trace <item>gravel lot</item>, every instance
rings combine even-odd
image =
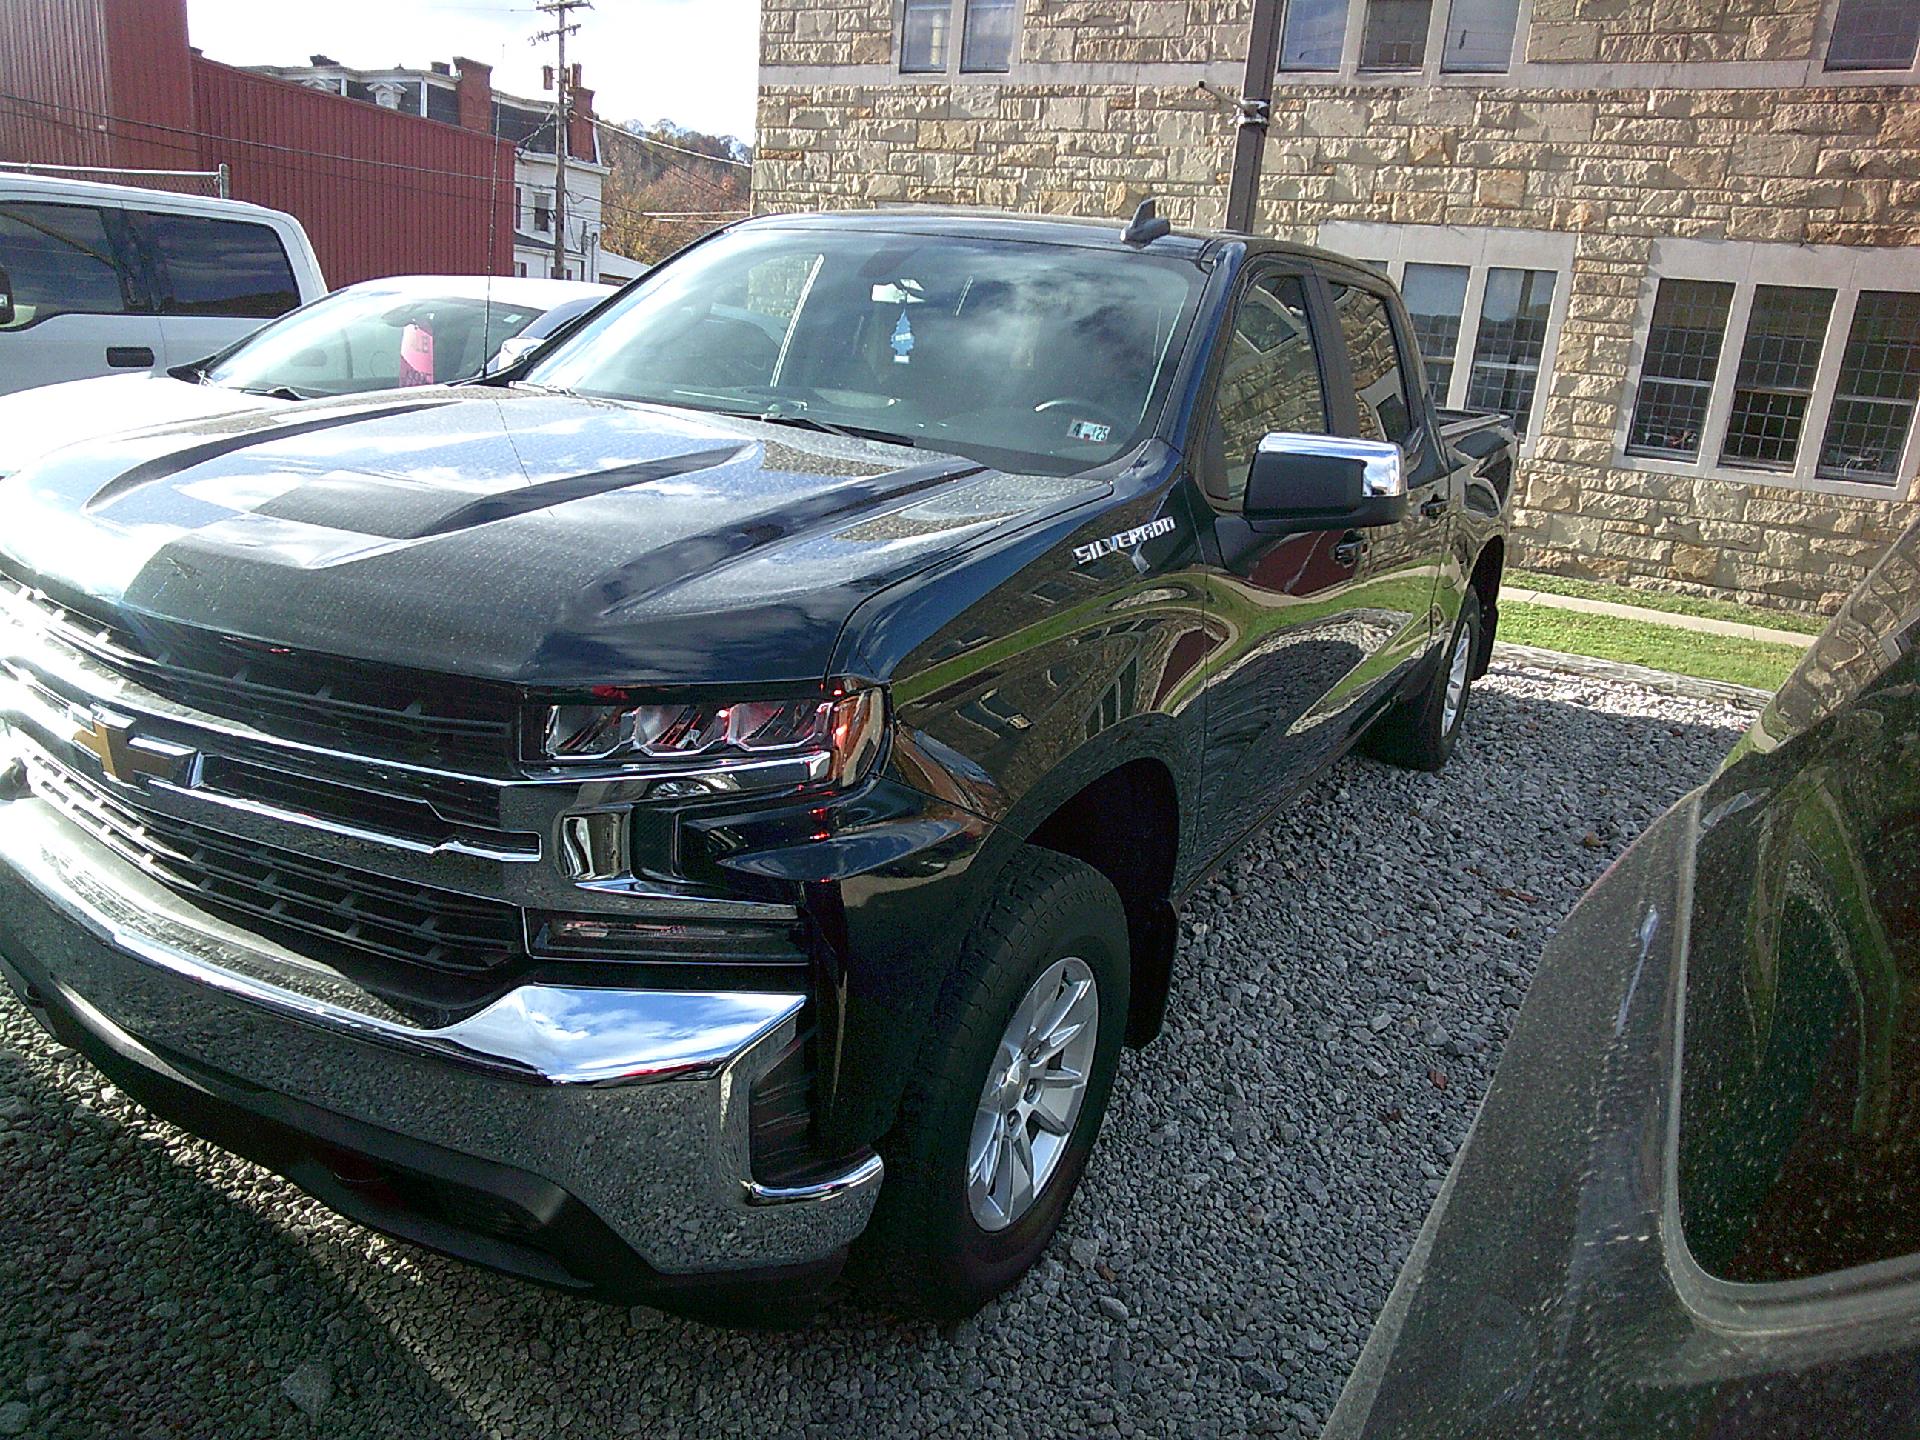
[[[1709,771],[1749,718],[1736,706],[1501,664],[1479,690],[1463,746],[1444,776],[1410,775],[1354,759],[1320,782],[1185,912],[1180,988],[1166,1038],[1124,1062],[1104,1140],[1052,1254],[1012,1295],[945,1334],[840,1303],[801,1334],[734,1334],[558,1297],[367,1235],[268,1175],[145,1117],[0,1000],[0,1436],[403,1436],[408,1437],[789,1435],[1316,1434],[1469,1123],[1545,938],[1578,895],[1651,818]]]

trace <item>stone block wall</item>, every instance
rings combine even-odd
[[[1263,232],[1310,241],[1329,220],[1572,232],[1577,237],[1566,317],[1518,486],[1518,561],[1531,566],[1807,610],[1830,609],[1920,509],[1912,498],[1853,497],[1764,482],[1672,476],[1620,466],[1617,430],[1653,244],[1664,237],[1896,248],[1920,243],[1920,86],[1777,83],[1778,67],[1809,69],[1826,0],[1535,0],[1518,75],[1396,84],[1283,76],[1276,93],[1259,218]],[[1200,84],[1237,88],[1247,40],[1249,0],[1026,0],[1014,71],[1004,76],[901,77],[893,50],[897,8],[887,0],[766,0],[755,199],[762,210],[951,202],[1122,219],[1147,194],[1178,224],[1221,224],[1234,134],[1233,114]]]

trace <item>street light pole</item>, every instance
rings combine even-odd
[[[1239,114],[1226,214],[1226,229],[1250,233],[1255,226],[1259,185],[1269,124],[1281,33],[1282,0],[1254,0],[1246,71],[1238,107]]]

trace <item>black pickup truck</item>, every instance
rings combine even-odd
[[[526,362],[481,383],[298,405],[70,445],[0,484],[0,957],[23,1003],[152,1110],[274,1168],[349,1217],[424,1245],[570,1290],[708,1312],[812,1296],[848,1259],[903,1304],[955,1315],[1011,1284],[1043,1249],[1088,1160],[1123,1045],[1150,1041],[1178,984],[1176,906],[1248,833],[1355,743],[1414,767],[1444,763],[1493,642],[1512,457],[1502,421],[1434,410],[1405,311],[1386,278],[1333,255],[1245,236],[974,213],[763,217],[692,245]]]

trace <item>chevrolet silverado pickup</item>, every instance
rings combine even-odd
[[[0,965],[26,1007],[151,1110],[275,1169],[347,1216],[413,1242],[567,1290],[715,1315],[807,1303],[848,1264],[894,1304],[955,1316],[1010,1285],[1045,1247],[1088,1161],[1123,1047],[1151,1041],[1179,984],[1176,906],[1242,839],[1352,746],[1429,770],[1446,761],[1493,643],[1513,456],[1502,420],[1434,408],[1408,316],[1386,277],[1333,255],[1241,234],[1178,233],[1144,207],[1130,225],[926,211],[756,218],[692,245],[537,356],[471,384],[305,402],[76,443],[0,482]]]

